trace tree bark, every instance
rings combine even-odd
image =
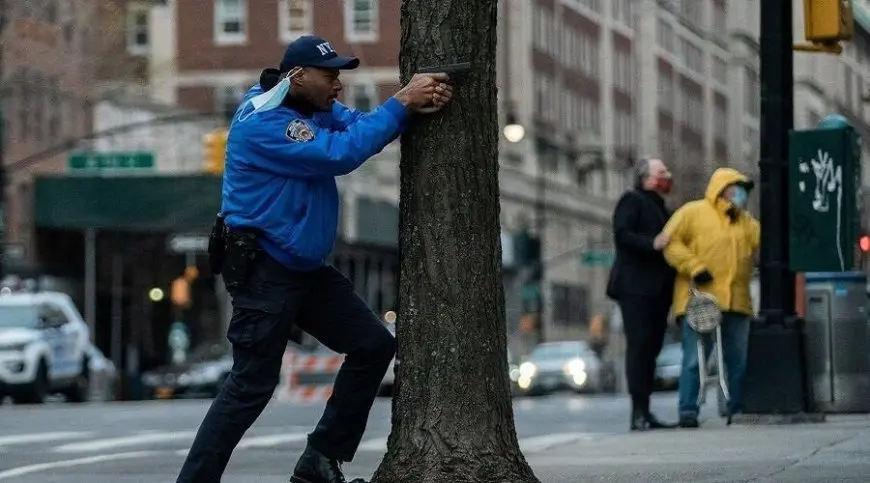
[[[401,8],[401,37],[400,66],[403,85],[419,67],[471,61],[474,71],[455,80],[453,101],[442,113],[416,119],[402,138],[399,239],[400,269],[397,370],[397,382],[393,398],[392,429],[385,458],[372,479],[377,483],[538,482],[518,447],[509,387],[501,261],[498,173],[498,129],[496,79],[497,0],[403,0]]]

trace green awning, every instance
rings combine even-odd
[[[166,176],[150,176],[122,176],[110,177],[88,176],[41,176],[36,178],[34,192],[34,222],[37,227],[74,229],[97,228],[126,230],[151,231],[209,230],[220,207],[222,177],[208,175]]]

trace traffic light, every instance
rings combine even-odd
[[[804,14],[805,38],[810,44],[795,45],[795,50],[822,52],[839,54],[843,50],[838,42],[851,39],[854,33],[854,21],[852,9],[852,0],[804,0]]]
[[[208,173],[217,175],[223,173],[225,163],[225,159],[228,131],[225,129],[218,129],[208,133],[203,136],[204,159],[204,170]]]
[[[860,251],[864,253],[870,252],[870,235],[864,235],[859,238],[859,243],[858,243]]]

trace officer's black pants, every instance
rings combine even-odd
[[[373,401],[395,351],[395,339],[379,319],[354,292],[352,284],[332,266],[306,273],[290,271],[263,252],[258,252],[246,284],[233,292],[233,313],[227,337],[233,346],[234,365],[203,421],[178,478],[179,483],[218,483],[234,448],[268,403],[278,383],[282,359],[290,334],[292,321],[332,350],[346,355],[321,419],[307,440],[310,445],[327,456],[343,461],[351,461],[362,438]]]
[[[671,302],[670,297],[655,297],[635,295],[624,295],[620,297],[619,303],[627,345],[625,360],[628,388],[632,399],[633,409],[641,411],[649,411],[650,396],[653,390],[657,356],[661,350],[667,325],[667,318]]]

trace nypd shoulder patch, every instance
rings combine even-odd
[[[304,120],[296,119],[289,123],[284,134],[290,141],[297,142],[308,142],[314,139],[315,135],[313,129]]]

